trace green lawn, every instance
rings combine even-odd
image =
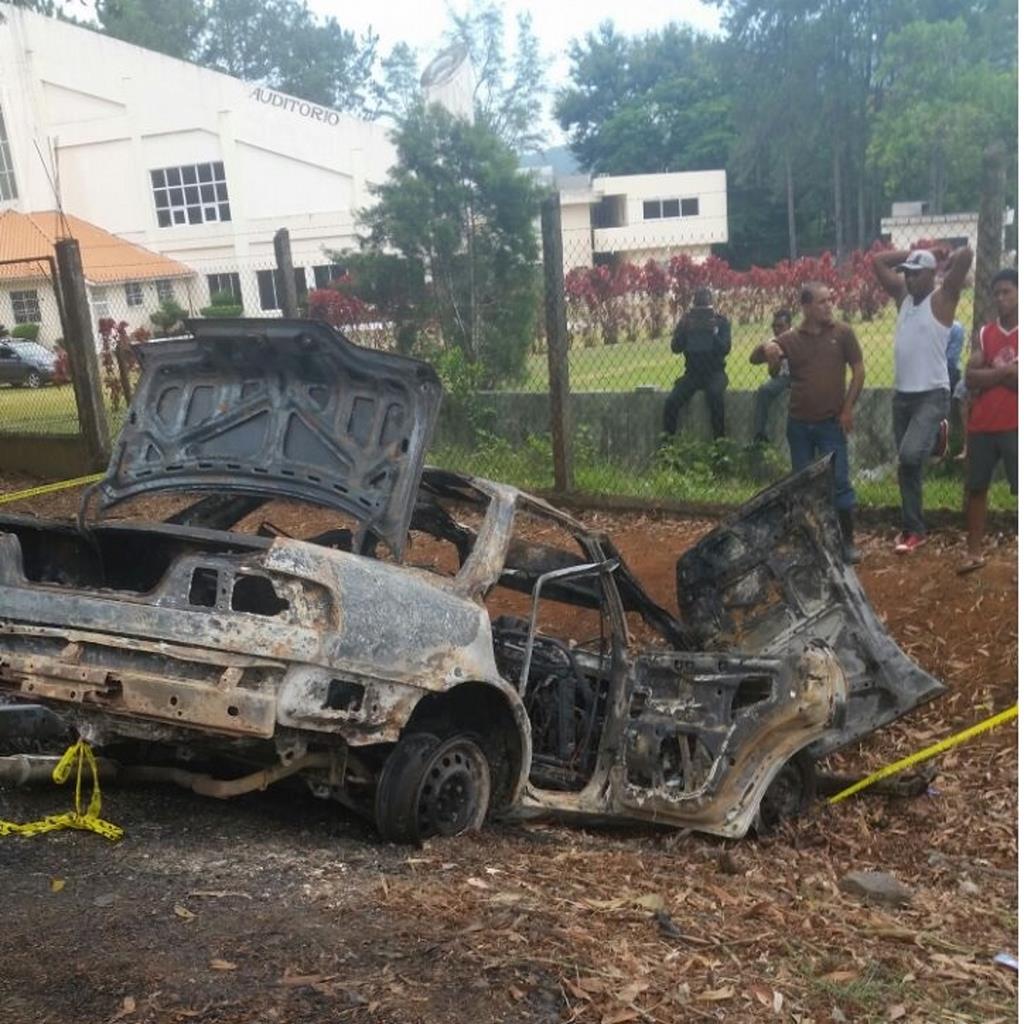
[[[37,433],[73,435],[79,433],[76,404],[73,389],[70,384],[58,386],[48,386],[33,390],[22,388],[0,387],[0,433]],[[116,432],[120,427],[124,414],[124,405],[118,410],[113,410],[108,403],[111,431]]]
[[[670,352],[669,333],[662,337],[654,339],[646,337],[631,342],[623,340],[615,345],[605,345],[592,335],[573,339],[569,357],[571,391],[622,391],[647,386],[667,390],[682,372],[682,357]],[[864,354],[867,386],[885,388],[893,385],[893,359],[892,344],[896,315],[895,307],[890,302],[875,320],[852,324]],[[767,377],[766,367],[750,365],[749,357],[755,346],[771,335],[768,321],[763,323],[733,324],[733,346],[726,365],[731,388],[737,390],[755,390]],[[513,388],[533,391],[547,388],[548,373],[546,353],[529,356],[525,384]],[[965,295],[961,302],[961,309],[970,309],[969,296]]]
[[[742,474],[714,476],[689,472],[685,467],[675,470],[652,460],[636,465],[625,465],[593,457],[576,460],[574,470],[576,490],[585,493],[645,499],[662,499],[680,502],[737,505],[755,495],[771,481],[764,478],[756,480]],[[427,456],[432,464],[510,483],[527,491],[541,491],[553,488],[554,483],[549,440],[538,435],[520,446],[499,445],[480,451],[472,451],[454,446],[437,446]],[[963,501],[963,481],[958,475],[947,475],[939,467],[929,469],[924,484],[924,505],[926,509],[960,509]],[[859,504],[863,507],[898,508],[901,500],[894,467],[882,480],[854,480]],[[1004,479],[993,484],[989,494],[989,507],[992,511],[1016,512],[1018,506]],[[782,466],[770,479],[776,479],[787,471],[785,457]]]

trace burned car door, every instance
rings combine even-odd
[[[636,658],[631,699],[621,738],[621,763],[615,782],[615,795],[619,808],[637,816],[727,837],[745,836],[756,818],[764,794],[785,764],[823,734],[842,712],[846,694],[845,677],[836,658],[826,645],[812,640],[801,652],[777,657],[750,654],[673,651],[643,653]]]
[[[796,656],[813,642],[827,644],[840,662],[849,690],[844,711],[809,751],[817,758],[888,724],[917,705],[945,692],[945,686],[913,662],[894,642],[874,612],[853,570],[842,562],[838,526],[832,506],[833,483],[831,462],[824,459],[764,490],[677,560],[677,594],[684,627],[694,649],[781,658]]]

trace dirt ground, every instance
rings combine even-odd
[[[927,795],[905,799],[864,795],[813,813],[772,838],[731,843],[648,828],[594,830],[545,824],[490,826],[480,833],[410,849],[382,844],[364,822],[297,789],[281,789],[223,803],[162,787],[105,790],[103,815],[126,829],[119,844],[78,831],[0,840],[0,887],[5,905],[0,941],[0,1024],[181,1024],[537,1022],[871,1022],[1000,1022],[1017,1020],[1017,973],[992,962],[998,952],[1017,953],[1017,728],[1012,723],[945,754]],[[949,694],[834,760],[832,767],[855,773],[877,768],[1014,703],[1017,698],[1017,539],[993,536],[988,566],[966,580],[955,576],[959,537],[939,534],[909,560],[892,556],[890,536],[864,537],[860,580],[899,644],[950,687]],[[674,557],[709,527],[710,523],[605,515],[589,518],[612,534],[631,566],[657,599],[672,607]],[[853,868],[888,872],[912,889],[912,901],[902,909],[865,905],[837,884]],[[68,808],[70,793],[50,788],[0,790],[0,818],[25,821]],[[66,493],[2,508],[61,515],[74,511],[76,497]]]

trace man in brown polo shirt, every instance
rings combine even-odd
[[[829,288],[818,281],[804,286],[801,295],[802,320],[799,326],[757,347],[751,356],[752,363],[766,362],[773,368],[785,357],[792,378],[787,436],[794,471],[804,468],[817,458],[830,454],[834,455],[835,483],[835,505],[842,533],[844,558],[849,563],[858,562],[860,557],[853,540],[853,516],[855,493],[850,482],[846,435],[853,429],[853,409],[863,386],[865,374],[861,349],[852,328],[833,320]],[[851,371],[849,386],[846,382],[847,365]]]

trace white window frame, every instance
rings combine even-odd
[[[204,223],[232,221],[223,161],[206,162],[154,169],[149,172],[158,227],[196,226]]]
[[[244,294],[242,290],[240,273],[236,271],[217,272],[206,274],[209,295],[211,302],[214,294],[221,292],[231,292],[236,304],[244,306]]]
[[[144,301],[144,295],[142,282],[137,281],[129,281],[124,283],[126,305],[129,307],[137,307],[143,305]]]
[[[666,219],[677,220],[700,216],[700,201],[699,196],[678,196],[662,198],[648,198],[642,200],[642,219],[646,221]],[[694,213],[682,213],[682,206],[683,202],[696,203],[698,207]],[[648,215],[646,207],[656,202],[659,208],[657,215]],[[665,205],[675,203],[679,212],[665,214]]]
[[[91,297],[94,316],[97,320],[106,318],[110,318],[109,292],[106,287],[93,287],[91,290]]]
[[[10,293],[12,311],[15,324],[40,323],[42,318],[38,290],[34,289],[19,289]],[[34,309],[34,315],[30,314]]]
[[[159,303],[172,302],[176,302],[176,296],[174,286],[174,282],[170,279],[157,279],[155,284],[157,299]]]

